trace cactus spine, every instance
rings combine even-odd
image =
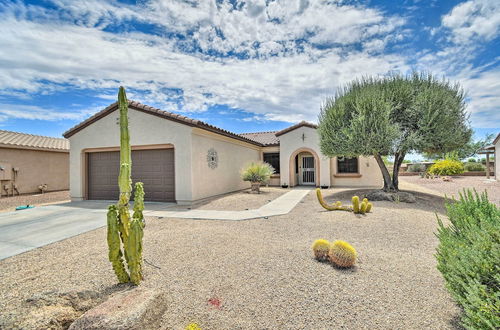
[[[338,240],[332,243],[329,251],[329,255],[330,261],[340,267],[351,267],[355,264],[357,257],[357,253],[355,249],[348,242]]]
[[[364,198],[360,204],[358,196],[352,196],[352,206],[343,206],[341,202],[339,201],[331,205],[327,204],[324,200],[320,188],[316,188],[316,194],[319,202],[322,207],[329,211],[341,210],[346,211],[354,212],[356,214],[364,214],[370,212],[373,206],[372,203],[368,202],[368,198]]]
[[[328,258],[328,254],[330,246],[330,242],[328,240],[322,239],[318,239],[313,242],[312,248],[314,255],[317,260],[325,260]]]
[[[328,205],[324,200],[322,196],[321,189],[319,188],[316,189],[316,194],[319,202],[322,207],[329,211],[338,210],[348,211],[352,211],[352,209],[350,207],[346,206],[342,206],[342,203],[339,201],[332,205]]]
[[[355,213],[359,213],[360,209],[359,204],[359,198],[358,196],[354,196],[352,197],[353,211]]]
[[[113,205],[109,206],[107,215],[108,231],[107,235],[109,251],[109,259],[113,266],[113,269],[120,283],[131,282],[138,285],[142,279],[142,245],[144,222],[143,212],[144,208],[144,193],[143,184],[139,182],[135,184],[135,193],[134,212],[132,217],[130,216],[129,203],[132,191],[131,168],[131,155],[130,140],[128,128],[128,102],[126,98],[125,89],[121,86],[118,95],[118,100],[120,115],[120,170],[118,180],[120,194],[117,206]],[[128,274],[125,269],[122,257],[124,255],[128,268]]]

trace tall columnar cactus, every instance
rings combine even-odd
[[[120,195],[117,205],[111,205],[108,209],[107,219],[108,229],[107,236],[109,251],[109,259],[113,266],[113,269],[120,283],[131,282],[138,285],[142,279],[142,245],[144,222],[143,212],[144,208],[144,193],[143,184],[139,182],[135,184],[135,191],[134,212],[132,217],[130,216],[129,203],[132,191],[131,168],[131,155],[130,140],[128,128],[128,104],[124,88],[120,87],[118,96],[118,100],[120,115],[120,170],[118,180]],[[128,270],[128,274],[125,268],[122,256],[124,255]]]

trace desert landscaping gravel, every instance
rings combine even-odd
[[[459,311],[445,289],[441,274],[437,270],[434,255],[438,241],[434,234],[436,230],[436,212],[443,217],[442,197],[419,193],[415,204],[375,202],[373,212],[363,217],[341,211],[328,212],[320,207],[312,190],[288,215],[234,222],[227,221],[148,218],[145,230],[145,281],[140,285],[166,291],[168,306],[162,320],[163,329],[183,329],[193,321],[203,329],[450,329],[457,328]],[[0,261],[0,328],[25,327],[55,327],[68,326],[70,320],[115,291],[126,290],[127,286],[118,286],[107,258],[106,229],[102,228],[51,245]],[[313,258],[310,248],[313,241],[318,238],[347,240],[359,252],[359,261],[353,269],[338,269],[327,263],[320,263]],[[341,200],[347,203],[355,191],[325,190],[324,195],[328,202]]]
[[[42,205],[68,201],[70,200],[70,196],[69,191],[65,191],[49,192],[42,194],[36,194],[22,195],[10,197],[1,196],[0,201],[0,212],[11,211],[15,210],[16,206],[26,205],[28,204],[37,206]]]
[[[458,199],[459,197],[459,193],[465,188],[475,189],[479,193],[485,191],[487,191],[489,199],[492,202],[500,206],[500,181],[487,180],[486,177],[460,176],[452,177],[450,181],[444,181],[440,178],[430,179],[421,178],[420,176],[405,176],[400,177],[400,181],[416,184],[438,192],[447,196],[453,196]]]
[[[252,193],[248,189],[218,197],[209,199],[203,202],[190,207],[190,209],[213,210],[222,210],[239,211],[257,209],[261,207],[289,191],[291,190],[272,187],[260,187],[260,194]],[[176,210],[188,209],[184,206],[175,206],[169,209]]]

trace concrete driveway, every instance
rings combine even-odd
[[[37,207],[20,211],[0,213],[0,260],[12,256],[61,240],[87,232],[106,225],[106,218],[107,206],[113,203],[109,201],[82,201],[78,202],[64,203]],[[150,212],[164,210],[175,204],[171,203],[146,203],[146,209],[143,215],[147,215]]]

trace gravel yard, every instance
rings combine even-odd
[[[210,199],[190,207],[191,209],[212,210],[220,210],[241,211],[251,209],[257,209],[289,191],[289,189],[285,189],[273,187],[260,187],[260,194],[250,193],[250,189],[245,190]],[[175,206],[170,209],[174,210],[188,209],[184,206]]]
[[[42,194],[37,194],[23,195],[10,197],[6,197],[2,196],[0,199],[0,212],[9,211],[14,211],[17,206],[26,205],[28,204],[37,206],[40,205],[69,201],[70,197],[69,191],[65,191],[49,192]]]
[[[413,184],[417,184],[426,188],[439,192],[448,196],[455,196],[458,200],[459,196],[459,192],[463,191],[464,188],[474,188],[478,192],[482,192],[486,190],[490,201],[500,205],[500,182],[486,179],[486,177],[474,177],[462,176],[452,177],[452,181],[446,182],[441,179],[425,179],[418,176],[402,176],[399,181],[408,182]]]
[[[183,329],[191,322],[197,322],[204,329],[456,329],[459,312],[445,289],[433,255],[437,244],[435,211],[442,214],[442,198],[420,193],[416,204],[375,202],[373,212],[363,217],[340,211],[327,212],[319,206],[313,191],[287,215],[246,221],[213,221],[148,218],[145,233],[145,281],[141,285],[167,291],[167,313],[163,317],[163,329]],[[0,261],[0,328],[25,327],[68,326],[71,319],[103,299],[109,293],[127,288],[115,284],[116,280],[107,259],[106,228],[97,230],[10,258]],[[314,260],[309,246],[318,238],[347,240],[359,251],[359,261],[355,269],[343,270]],[[326,201],[349,201],[354,191],[324,190]],[[220,307],[210,305],[208,301],[215,298],[221,302]]]

